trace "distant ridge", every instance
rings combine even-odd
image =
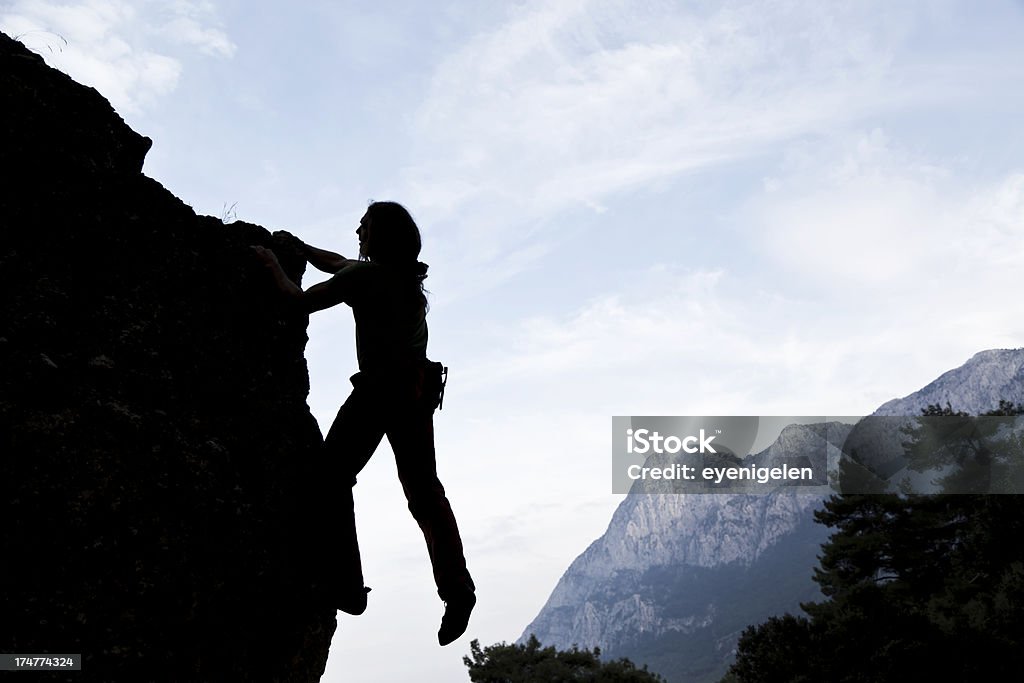
[[[919,415],[921,410],[932,404],[944,405],[948,402],[955,409],[974,414],[985,412],[997,407],[1000,399],[1019,400],[1024,396],[1024,348],[1012,349],[997,349],[982,351],[976,354],[960,367],[947,371],[923,388],[905,397],[888,401],[878,408],[872,415],[885,416]]]

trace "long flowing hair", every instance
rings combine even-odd
[[[369,204],[367,214],[370,219],[368,253],[360,258],[391,267],[409,279],[410,283],[415,285],[425,307],[427,307],[426,291],[422,282],[427,278],[428,265],[417,260],[423,245],[419,229],[411,215],[401,204],[389,201],[374,201]]]

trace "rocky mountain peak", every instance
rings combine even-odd
[[[956,409],[975,414],[991,410],[998,406],[999,400],[1024,395],[1024,349],[992,349],[977,353],[961,366],[946,372],[921,389],[905,397],[888,401],[878,408],[872,415],[885,416],[916,416],[930,404],[944,405],[948,402]]]

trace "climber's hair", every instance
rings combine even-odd
[[[387,201],[374,201],[369,204],[366,212],[370,220],[370,230],[371,234],[369,260],[383,264],[400,266],[415,263],[418,259],[422,244],[420,232],[410,213],[399,203]]]
[[[365,214],[370,218],[368,252],[365,256],[366,260],[399,269],[410,276],[415,282],[426,305],[423,283],[429,266],[418,261],[422,245],[421,232],[408,210],[400,204],[390,201],[371,201]]]

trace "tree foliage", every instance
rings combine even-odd
[[[574,646],[568,650],[558,650],[552,646],[544,647],[532,633],[525,644],[510,644],[500,643],[482,648],[476,639],[471,642],[471,657],[462,657],[473,683],[661,683],[663,679],[645,668],[639,669],[626,658],[605,662],[600,661],[600,649],[586,650]]]
[[[831,496],[815,519],[836,531],[823,546],[814,578],[827,599],[802,605],[808,618],[787,615],[746,629],[739,640],[736,661],[725,680],[747,683],[757,682],[943,680],[976,681],[1015,679],[1024,666],[1024,495],[973,494],[963,495],[864,494]],[[965,491],[983,481],[998,491],[999,478],[1021,464],[1020,440],[1011,434],[994,449],[989,438],[1008,423],[974,418],[947,406],[929,406],[919,427],[909,430],[908,447],[930,465],[950,465],[955,473],[938,481]],[[1024,414],[1024,406],[1004,401],[985,417],[1016,416]],[[945,419],[929,424],[927,417]]]

